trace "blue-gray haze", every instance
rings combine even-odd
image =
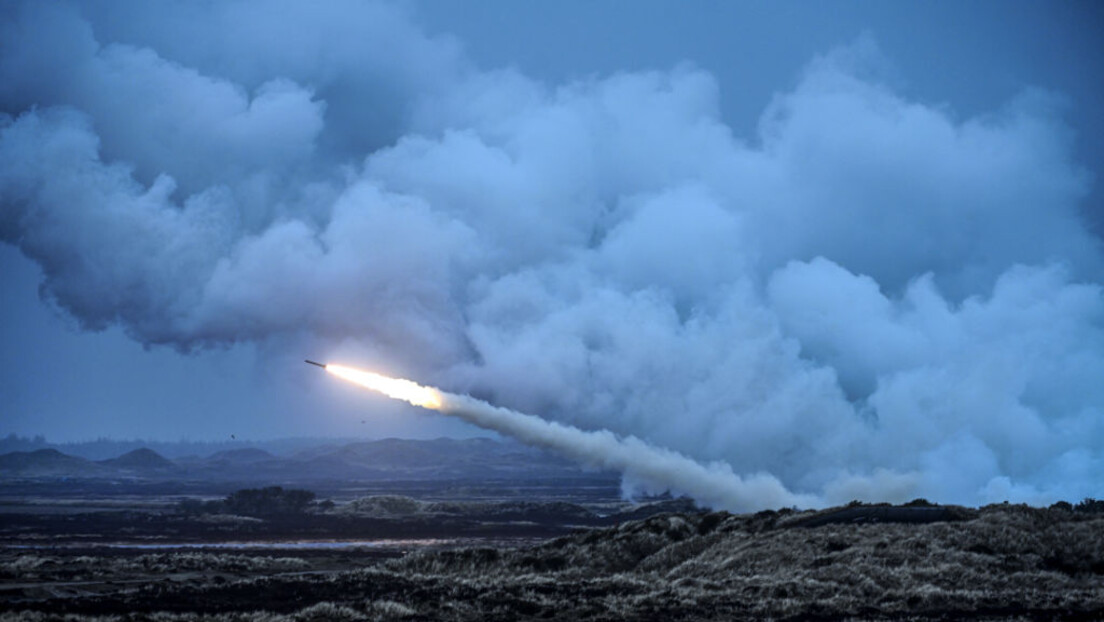
[[[548,2],[92,2],[4,2],[0,14],[0,431],[74,440],[101,436],[200,439],[335,435],[471,435],[476,429],[369,396],[301,365],[304,356],[370,367],[581,427],[637,437],[744,474],[769,473],[792,490],[829,500],[1047,501],[1104,495],[1104,304],[1100,174],[1104,168],[1104,82],[1101,10],[1092,2]]]

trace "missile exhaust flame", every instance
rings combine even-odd
[[[525,443],[550,449],[588,466],[619,471],[632,481],[690,496],[700,505],[737,512],[792,506],[816,507],[824,504],[814,496],[791,493],[776,477],[763,473],[743,477],[733,472],[729,464],[721,462],[702,464],[674,451],[655,447],[636,437],[619,437],[607,430],[588,431],[492,405],[469,396],[454,394],[423,386],[408,380],[391,378],[375,373],[333,364],[324,365],[306,361],[324,368],[327,372],[393,398],[459,418],[475,425],[507,435]]]
[[[391,398],[405,401],[413,405],[435,410],[440,410],[442,405],[441,393],[435,389],[419,385],[409,380],[392,378],[375,373],[333,364],[327,364],[323,367],[327,372],[367,388],[381,393]]]

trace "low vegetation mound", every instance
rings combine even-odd
[[[341,513],[354,515],[385,518],[406,517],[427,512],[427,507],[431,504],[408,497],[397,495],[380,495],[358,498],[344,505],[340,509]]]

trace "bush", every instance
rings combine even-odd
[[[184,498],[179,500],[176,506],[177,513],[191,516],[195,516],[205,514],[216,514],[222,512],[224,508],[224,501],[216,500],[204,501],[193,498]]]
[[[250,516],[258,516],[292,514],[296,514],[305,512],[317,496],[311,491],[296,489],[284,490],[280,485],[257,489],[245,489],[237,491],[228,496],[222,503],[225,512]]]
[[[1087,498],[1078,503],[1073,509],[1078,512],[1090,514],[1104,514],[1104,500],[1098,500],[1091,498]]]

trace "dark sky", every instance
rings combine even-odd
[[[1079,495],[1099,485],[1075,475],[1104,464],[1104,395],[1092,388],[1104,367],[1100,234],[1104,229],[1104,43],[1098,2],[536,2],[282,3],[265,11],[247,3],[6,3],[0,11],[0,110],[8,115],[0,156],[0,275],[0,431],[70,441],[100,437],[176,439],[472,435],[482,431],[359,393],[301,365],[303,357],[375,366],[585,427],[633,434],[745,470],[770,470],[798,489],[932,486],[950,498],[1054,494],[1045,482],[1067,477]],[[821,468],[775,464],[825,435],[839,440]],[[940,475],[956,465],[978,475],[960,491]],[[898,461],[892,443],[917,438],[922,447]],[[943,458],[968,454],[970,467]]]

